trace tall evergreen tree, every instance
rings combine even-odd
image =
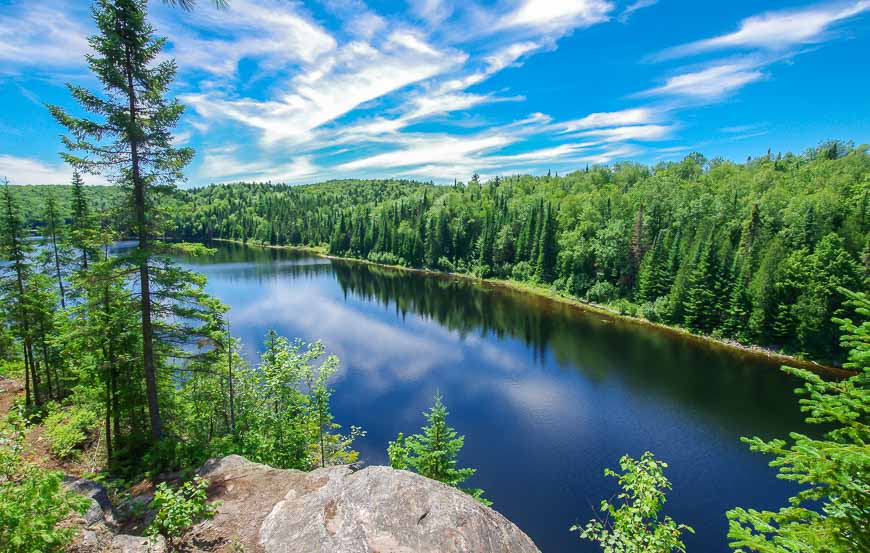
[[[35,363],[30,305],[32,304],[27,284],[31,276],[31,269],[29,264],[30,248],[23,234],[23,223],[20,213],[12,195],[8,182],[4,178],[2,216],[2,250],[4,259],[10,263],[3,269],[10,274],[2,280],[2,290],[7,310],[13,317],[13,326],[22,344],[25,367],[25,385],[26,403],[29,407],[32,401],[40,404],[39,385],[39,378]]]
[[[130,189],[133,209],[132,227],[139,245],[126,259],[138,267],[138,287],[141,303],[142,356],[152,438],[156,441],[164,435],[158,392],[152,289],[155,277],[163,279],[173,271],[168,270],[162,275],[152,275],[154,251],[152,238],[156,233],[155,194],[171,190],[194,153],[190,148],[177,148],[173,145],[171,132],[184,110],[180,103],[165,98],[176,71],[174,60],[157,61],[166,39],[155,37],[153,29],[147,21],[147,2],[143,0],[98,0],[93,8],[94,19],[99,33],[88,40],[95,53],[87,56],[89,67],[103,85],[103,96],[76,85],[67,86],[73,97],[88,111],[102,117],[96,120],[75,117],[59,106],[50,106],[51,113],[71,134],[62,139],[69,152],[62,155],[75,168],[88,172],[106,174]]]

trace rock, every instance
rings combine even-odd
[[[113,536],[110,548],[111,553],[164,553],[166,550],[166,543],[163,537],[159,536],[155,539],[145,537],[120,534]]]
[[[112,505],[107,492],[106,488],[97,482],[86,479],[71,479],[69,478],[64,481],[64,486],[69,490],[84,496],[91,500],[91,504],[84,516],[85,521],[88,526],[101,522],[106,521],[113,523],[115,519]]]
[[[344,466],[324,468],[308,473],[292,470],[280,470],[250,462],[239,456],[230,456],[223,459],[208,461],[199,474],[210,480],[209,496],[222,501],[214,518],[201,524],[195,531],[194,540],[210,543],[237,543],[247,551],[262,551],[272,553],[540,553],[530,538],[504,517],[461,491],[410,472],[375,466],[356,471]]]

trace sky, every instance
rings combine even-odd
[[[870,0],[827,1],[559,0],[323,0],[303,2],[284,0],[229,0],[229,9],[218,10],[204,0],[191,13],[150,0],[150,16],[157,33],[168,38],[165,54],[176,59],[179,71],[171,92],[188,107],[175,133],[176,142],[196,149],[184,186],[244,180],[302,183],[338,178],[408,178],[439,182],[524,173],[568,172],[590,165],[630,161],[652,164],[681,158],[692,151],[739,161],[771,150],[801,152],[828,138],[870,143]],[[71,171],[59,159],[61,129],[43,106],[48,102],[75,109],[64,82],[100,88],[86,66],[87,36],[95,32],[86,0],[0,0],[0,176],[16,184],[68,183]],[[88,176],[88,183],[105,184],[103,176]]]

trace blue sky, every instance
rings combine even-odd
[[[692,151],[739,160],[768,151],[801,151],[829,137],[870,143],[870,0],[815,2],[702,2],[682,0],[327,0],[304,2],[281,0],[230,0],[230,10],[216,11],[204,0],[192,14],[151,1],[152,20],[159,33],[170,38],[166,53],[176,58],[180,69],[173,92],[189,107],[176,133],[178,142],[195,147],[198,155],[187,171],[189,185],[241,180],[299,183],[346,177],[401,177],[448,182],[480,175],[563,172],[593,164],[629,160],[649,163],[680,158]],[[68,182],[70,172],[58,159],[60,129],[47,114],[42,102],[73,106],[64,81],[98,87],[85,66],[86,36],[94,31],[86,2],[81,0],[0,0],[0,174],[19,184]]]

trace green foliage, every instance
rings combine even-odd
[[[667,463],[655,459],[653,453],[645,452],[639,460],[626,455],[620,459],[620,473],[605,468],[605,475],[617,478],[622,491],[616,497],[619,501],[618,506],[607,499],[601,502],[600,509],[606,516],[603,520],[597,519],[590,520],[585,526],[573,526],[570,530],[579,532],[580,538],[599,543],[604,553],[656,553],[685,552],[685,546],[682,541],[683,532],[695,533],[691,527],[677,523],[667,515],[662,519],[660,513],[666,501],[666,492],[672,488],[664,473]]]
[[[77,532],[74,527],[62,527],[58,524],[75,512],[84,513],[89,502],[82,497],[67,491],[62,486],[62,473],[44,470],[21,460],[19,456],[20,444],[20,433],[0,422],[4,427],[0,429],[0,551],[8,553],[44,553],[64,551]]]
[[[424,415],[429,425],[422,427],[422,433],[405,437],[401,432],[395,441],[391,441],[388,446],[388,454],[391,466],[400,469],[411,469],[422,475],[460,489],[473,496],[486,506],[492,504],[483,497],[483,490],[460,488],[461,484],[475,474],[476,468],[457,468],[458,456],[464,444],[464,436],[460,436],[447,422],[448,411],[443,404],[441,395],[436,393],[433,406]]]
[[[599,281],[592,285],[586,293],[586,299],[592,302],[603,304],[612,301],[616,298],[618,292],[615,286],[609,282],[605,281]]]
[[[329,245],[329,253],[391,264],[554,284],[559,291],[606,304],[623,298],[641,304],[669,297],[668,313],[656,312],[660,321],[684,326],[694,331],[766,346],[823,360],[843,361],[845,355],[829,318],[843,315],[836,286],[857,288],[869,278],[870,265],[862,264],[870,238],[867,202],[870,162],[866,146],[838,145],[836,157],[821,155],[814,149],[803,154],[756,158],[742,164],[720,161],[708,164],[702,155],[649,167],[628,163],[593,168],[556,177],[517,176],[443,186],[405,181],[342,181],[302,186],[249,183],[210,186],[181,193],[175,217],[175,238],[203,240],[217,238],[291,245]],[[802,287],[792,286],[800,276],[810,277]]]
[[[779,469],[779,478],[799,483],[804,488],[789,500],[789,505],[776,511],[736,508],[728,512],[730,545],[738,551],[756,551],[764,553],[847,552],[870,550],[870,424],[870,300],[866,293],[854,293],[840,289],[863,322],[856,323],[849,319],[837,319],[844,333],[843,344],[849,351],[847,367],[858,372],[854,376],[838,381],[828,381],[806,370],[784,367],[784,371],[804,379],[804,385],[796,391],[804,397],[800,400],[802,410],[807,413],[807,422],[822,425],[826,430],[821,439],[793,432],[788,439],[763,440],[757,437],[744,440],[752,450],[775,456],[770,465]]]
[[[163,535],[172,550],[179,538],[183,537],[186,532],[196,524],[204,520],[212,518],[217,513],[217,504],[208,504],[207,490],[209,485],[209,481],[198,477],[183,484],[176,490],[171,489],[167,483],[163,482],[158,485],[153,500],[149,506],[156,511],[155,518],[147,530],[147,534],[152,536]]]
[[[95,428],[98,422],[97,414],[92,406],[77,406],[67,409],[59,408],[55,405],[49,405],[49,414],[43,421],[45,435],[49,441],[49,448],[52,454],[60,459],[66,459],[76,455],[81,446],[89,439],[89,435]]]

